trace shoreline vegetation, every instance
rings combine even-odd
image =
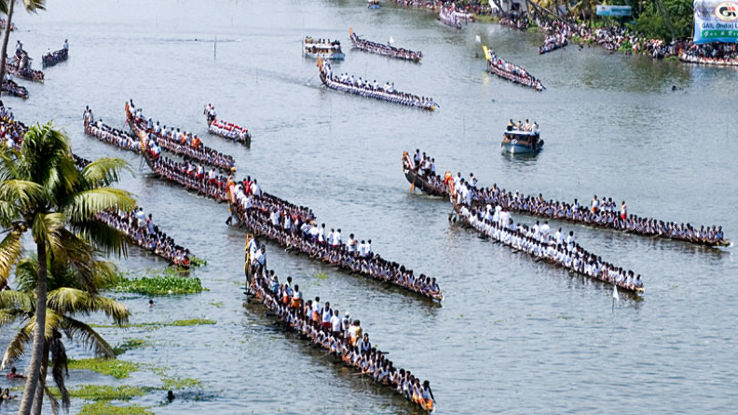
[[[692,0],[663,0],[659,2],[649,2],[641,0],[589,1],[572,5],[554,0],[532,0],[516,3],[502,3],[498,0],[458,0],[452,3],[445,3],[438,0],[388,0],[400,7],[421,8],[437,13],[442,7],[452,7],[460,13],[471,15],[473,21],[481,23],[497,23],[517,30],[542,33],[547,36],[544,45],[566,39],[580,47],[598,45],[613,53],[650,56],[654,59],[692,63],[731,66],[738,66],[738,45],[726,43],[693,44],[692,37],[694,24]],[[621,19],[596,15],[596,7],[600,4],[630,6],[633,12],[632,16]]]

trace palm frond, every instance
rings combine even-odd
[[[108,186],[119,180],[121,171],[126,170],[132,173],[133,171],[125,160],[118,158],[100,158],[87,165],[81,172],[88,189],[98,188],[104,186]]]
[[[93,285],[101,289],[112,286],[117,283],[119,277],[116,265],[109,261],[96,260],[92,265],[93,273]]]
[[[68,410],[70,405],[70,400],[69,393],[65,385],[65,376],[68,376],[68,359],[64,345],[61,339],[61,335],[57,332],[50,344],[50,350],[52,358],[52,376],[61,394],[62,405],[66,411]]]
[[[18,358],[24,354],[25,345],[31,342],[32,336],[33,326],[35,326],[35,322],[29,321],[18,331],[12,341],[8,344],[1,363],[0,364],[0,370],[3,370]]]
[[[5,290],[0,292],[0,310],[8,310],[17,309],[28,313],[33,310],[33,298],[26,293],[14,290]]]
[[[32,181],[16,179],[9,179],[0,182],[0,201],[11,203],[21,212],[30,211],[38,202],[44,198],[44,190],[42,186]]]
[[[52,251],[60,251],[64,248],[60,239],[60,232],[64,229],[65,221],[64,215],[60,213],[42,213],[34,215],[32,221],[31,228],[34,240],[37,244],[45,242]]]
[[[17,286],[17,290],[26,293],[34,293],[37,285],[38,262],[37,257],[34,255],[22,259],[16,264],[15,273],[15,281]]]
[[[127,256],[128,236],[122,232],[95,220],[90,220],[72,224],[71,229],[85,239],[91,242],[100,250],[107,255],[113,254],[119,256]]]
[[[44,335],[47,342],[52,340],[56,331],[60,329],[61,325],[63,324],[64,316],[54,310],[47,307],[46,313],[46,317]],[[32,320],[35,326],[35,315]]]
[[[0,243],[0,286],[5,286],[12,268],[16,264],[22,253],[23,247],[21,239],[22,231],[19,229],[13,229],[6,235]]]
[[[93,349],[96,355],[108,358],[114,358],[115,354],[112,348],[103,337],[99,335],[96,331],[86,324],[84,323],[69,317],[65,317],[63,323],[62,328],[70,339],[71,338],[81,341],[84,346]]]
[[[108,317],[112,319],[119,325],[125,324],[131,312],[121,303],[112,299],[92,294],[82,290],[65,287],[55,290],[49,293],[47,303],[48,307],[61,314],[89,314],[97,312],[103,312]]]
[[[28,315],[27,311],[20,309],[0,309],[0,327],[2,327],[12,323],[19,319],[23,318]]]
[[[59,403],[55,396],[54,396],[49,388],[45,386],[44,391],[47,397],[51,407],[52,411],[52,415],[58,415],[59,413]]]
[[[65,212],[70,221],[77,222],[92,220],[95,214],[102,211],[110,209],[118,209],[129,210],[135,207],[136,203],[129,192],[119,189],[107,187],[100,187],[93,189],[82,191],[72,195],[72,200],[65,206]]]
[[[53,189],[55,193],[61,190],[71,190],[77,181],[75,176],[79,176],[71,156],[67,137],[59,131],[53,129],[50,122],[43,125],[38,124],[30,127],[24,136],[20,151],[20,165],[19,172],[21,176],[41,185],[49,190]]]
[[[20,176],[17,161],[19,157],[19,152],[14,149],[10,149],[6,147],[0,151],[0,180],[18,179]],[[4,13],[2,10],[2,5],[5,4],[5,0],[0,0],[0,13]]]
[[[94,284],[94,270],[93,266],[94,262],[95,247],[91,244],[83,239],[79,238],[68,230],[63,228],[58,231],[58,246],[51,246],[52,250],[54,261],[49,268],[54,272],[55,278],[60,278],[58,282],[63,286],[66,282],[63,277],[73,271],[76,282],[73,286],[79,286],[88,290],[94,292],[98,289]]]
[[[39,10],[44,10],[45,8],[45,0],[23,0],[24,5],[27,12],[31,13],[35,13]]]

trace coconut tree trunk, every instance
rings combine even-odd
[[[35,312],[35,318],[36,322],[34,331],[32,351],[29,367],[27,371],[27,379],[19,411],[19,415],[29,415],[31,411],[36,389],[38,386],[41,366],[45,344],[45,329],[47,293],[47,274],[46,241],[37,241],[38,274],[37,275],[37,302]]]
[[[44,394],[45,390],[45,383],[47,375],[48,366],[49,358],[49,343],[45,340],[44,345],[43,355],[39,375],[39,380],[36,389],[33,404],[33,408],[32,413],[35,415],[41,415],[42,411]]]
[[[4,77],[6,72],[6,68],[7,48],[9,40],[11,29],[12,19],[14,7],[15,0],[10,0],[8,6],[8,11],[6,24],[3,35],[3,40],[0,61],[0,85]],[[0,95],[2,95],[2,89],[0,86]]]

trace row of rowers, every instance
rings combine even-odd
[[[145,216],[143,208],[139,208],[132,211],[125,211],[111,210],[99,212],[96,216],[96,220],[123,233],[136,245],[170,261],[172,263],[185,267],[189,267],[190,263],[190,251],[182,246],[176,244],[172,238],[160,230],[153,220],[152,214]]]
[[[201,187],[194,180],[191,185],[204,193],[212,193],[205,189],[213,187],[226,191],[227,177],[221,173],[214,167],[206,168],[203,164],[199,164],[185,156],[183,162],[178,162],[168,159],[162,159],[162,163],[167,163],[172,174],[179,173],[182,177],[205,182]],[[95,121],[89,108],[84,115],[85,123],[84,127],[86,133],[97,138],[102,141],[122,149],[141,153],[141,142],[134,137],[128,132],[113,128],[103,123],[101,119]],[[162,150],[153,135],[149,135],[147,146],[153,157],[158,159]],[[219,198],[225,201],[225,195]],[[172,178],[170,173],[167,178]]]
[[[427,411],[432,411],[436,403],[428,379],[422,382],[408,370],[397,368],[384,352],[373,346],[368,333],[364,332],[359,320],[352,320],[348,313],[341,319],[339,310],[333,308],[329,302],[321,303],[320,297],[305,301],[297,283],[293,287],[291,277],[287,277],[285,283],[281,283],[273,271],[263,270],[254,274],[249,290],[290,329],[298,332],[348,366],[354,368],[380,385],[390,387],[410,401]]]
[[[398,263],[386,260],[372,251],[372,240],[360,240],[355,238],[354,234],[349,234],[348,240],[344,243],[340,229],[326,232],[325,224],[317,225],[314,217],[309,209],[296,206],[268,194],[256,195],[248,183],[240,182],[233,185],[231,211],[237,220],[255,233],[273,240],[290,250],[294,250],[331,265],[375,279],[393,284],[433,299],[439,300],[443,298],[440,288],[435,278],[428,277],[423,274],[417,275],[410,269]]]
[[[469,209],[466,205],[456,205],[459,215],[475,229],[493,239],[513,248],[524,251],[536,259],[543,259],[577,273],[615,285],[630,291],[643,291],[643,284],[640,274],[636,275],[632,270],[626,270],[604,261],[600,257],[589,252],[577,244],[571,231],[565,238],[560,227],[553,236],[547,221],[542,225],[538,222],[532,227],[515,223],[507,211],[498,206],[493,209],[491,205],[487,205],[484,209],[473,208]]]
[[[707,226],[702,225],[699,229],[688,223],[679,223],[638,216],[628,212],[627,204],[623,200],[619,205],[610,198],[599,198],[595,195],[588,206],[580,204],[577,198],[571,203],[544,199],[540,192],[537,196],[525,195],[517,191],[513,193],[494,185],[487,188],[477,188],[477,179],[471,173],[468,179],[464,179],[459,172],[454,178],[447,174],[444,178],[436,174],[433,159],[416,151],[413,159],[414,165],[406,166],[418,172],[440,194],[453,193],[457,202],[475,206],[498,205],[511,211],[547,218],[565,220],[576,223],[613,229],[648,236],[656,236],[695,243],[710,245],[724,245],[728,243],[725,237],[721,226]]]
[[[142,131],[148,134],[148,139],[153,140],[161,147],[176,154],[189,157],[202,163],[217,167],[228,171],[234,167],[235,162],[232,156],[219,152],[212,148],[205,146],[200,138],[187,131],[182,131],[178,128],[167,129],[166,125],[162,126],[159,122],[155,122],[150,118],[145,118],[141,108],[136,108],[131,99],[126,104],[127,118],[132,128],[137,134]]]
[[[359,77],[356,80],[353,75],[349,75],[348,73],[343,73],[338,76],[338,81],[343,83],[347,83],[355,86],[377,90],[382,90],[388,93],[395,93],[394,83],[387,81],[384,85],[380,85],[376,80],[372,81],[366,80]]]
[[[197,175],[199,165],[187,161],[179,162],[163,157],[158,157],[152,165],[155,172],[164,179],[216,200],[229,202],[236,220],[256,233],[273,240],[285,247],[291,249],[345,270],[394,284],[435,300],[441,300],[443,296],[435,279],[421,274],[416,276],[412,270],[396,262],[387,261],[372,251],[371,241],[362,242],[349,235],[349,240],[356,243],[343,243],[340,232],[326,232],[324,227],[317,227],[312,210],[303,206],[297,206],[262,191],[256,180],[249,177],[236,183],[232,177],[225,178],[220,175],[216,180]]]

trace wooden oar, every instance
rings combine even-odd
[[[410,192],[412,193],[414,189],[415,182],[417,178],[417,172],[414,177],[413,181],[410,188]]]

